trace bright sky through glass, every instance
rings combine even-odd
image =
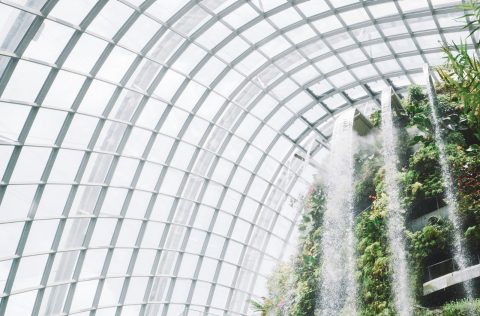
[[[334,116],[353,105],[368,114],[377,104],[382,86],[391,85],[401,94],[410,83],[421,83],[422,64],[438,65],[442,62],[441,43],[466,38],[457,1],[441,0],[287,0],[173,0],[0,0],[0,250],[0,314],[12,315],[91,314],[120,315],[247,315],[250,299],[265,295],[266,278],[278,261],[287,259],[295,249],[296,223],[302,209],[298,199],[307,192],[317,171],[296,157],[304,157],[307,151],[317,163],[324,163]]]

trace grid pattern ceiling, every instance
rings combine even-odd
[[[308,154],[319,161],[325,153],[335,114],[349,107],[375,103],[379,91],[388,83],[400,92],[410,83],[419,83],[423,63],[441,64],[441,43],[464,38],[469,34],[459,17],[458,1],[444,0],[290,0],[190,0],[0,0],[0,231],[0,314],[14,315],[77,314],[120,315],[246,315],[250,299],[264,294],[266,277],[277,262],[291,254],[300,207],[294,201],[310,187],[314,171],[297,157]]]

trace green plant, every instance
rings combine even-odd
[[[268,297],[263,297],[259,300],[251,300],[251,309],[256,312],[259,312],[262,316],[283,315],[283,311],[286,297],[288,296],[289,288],[289,278],[293,272],[290,265],[285,263],[279,263],[267,281]]]
[[[386,226],[386,196],[383,191],[383,171],[379,170],[375,176],[375,185],[376,199],[374,200],[371,208],[366,210],[358,216],[356,228],[358,260],[357,264],[359,284],[359,297],[362,315],[395,315],[392,299],[391,284],[391,273],[389,263],[389,256],[387,247]]]
[[[302,221],[299,227],[301,233],[300,240],[301,248],[297,257],[294,270],[296,277],[296,284],[294,301],[288,315],[301,316],[313,316],[316,302],[317,292],[317,284],[320,273],[320,246],[321,228],[325,203],[325,195],[323,191],[320,187],[315,187],[310,193],[305,206],[305,213],[303,214]]]
[[[300,234],[298,254],[293,258],[291,262],[279,264],[267,280],[268,297],[264,297],[259,301],[251,301],[251,306],[254,311],[259,312],[263,315],[276,316],[290,315],[295,316],[313,316],[317,297],[317,285],[320,272],[320,237],[325,201],[325,193],[319,185],[311,188],[305,199],[304,210],[298,227]]]
[[[359,314],[364,315],[396,315],[395,307],[393,303],[390,264],[390,254],[386,234],[386,203],[381,156],[376,148],[361,151],[355,155],[355,210],[360,211],[372,202],[372,206],[356,217],[358,299]],[[417,86],[412,86],[407,97],[402,101],[407,117],[397,121],[399,128],[399,165],[401,169],[402,197],[405,208],[409,210],[409,216],[415,218],[442,205],[444,187],[438,161],[439,155],[432,133],[429,104],[423,90]],[[253,304],[259,312],[274,315],[313,316],[318,295],[318,282],[320,275],[320,241],[325,200],[325,195],[320,187],[314,187],[305,199],[305,208],[299,224],[300,237],[298,254],[291,263],[273,273],[268,282],[269,296]],[[465,227],[465,236],[476,249],[480,249],[480,150],[479,141],[472,136],[478,131],[478,127],[472,127],[465,113],[461,98],[450,97],[440,94],[438,98],[437,111],[444,138],[446,142],[447,156],[458,193],[458,210]],[[428,225],[416,232],[407,232],[411,276],[415,283],[415,292],[421,296],[423,271],[426,265],[450,256],[451,225],[448,220],[432,218]],[[416,307],[414,316],[463,315],[462,303],[446,304],[443,311]],[[379,127],[381,119],[380,110],[371,114],[374,125]],[[287,298],[290,304],[284,304]],[[449,92],[444,86],[444,91]]]
[[[449,93],[452,100],[461,101],[459,108],[462,109],[466,119],[471,127],[475,129],[474,134],[480,141],[480,106],[480,61],[474,56],[469,54],[468,46],[466,41],[449,45],[444,45],[443,49],[446,59],[446,63],[442,66],[436,69],[444,85],[442,89]],[[462,18],[469,20],[463,27],[469,30],[469,38],[474,33],[480,29],[480,2],[471,0],[460,7],[467,12]]]
[[[480,153],[475,151],[479,148],[476,144],[471,144],[472,140],[471,136],[477,131],[468,121],[462,105],[462,100],[458,98],[449,98],[444,95],[438,95],[437,112],[442,133],[447,145],[447,153],[456,185],[459,211],[466,224],[465,236],[469,239],[470,243],[480,249],[480,166],[479,161]],[[435,198],[439,201],[443,200],[443,183],[438,162],[438,149],[433,141],[429,104],[422,98],[421,91],[418,87],[411,87],[409,91],[409,95],[404,99],[403,104],[409,117],[407,125],[414,128],[411,132],[409,146],[413,146],[413,152],[401,173],[402,177],[404,201],[406,207],[412,209],[429,198]],[[436,256],[447,256],[450,248],[451,225],[447,220],[433,219],[430,223],[421,230],[414,233],[408,232],[409,248],[409,255],[416,292],[420,297],[422,286],[422,270],[429,260],[435,260]],[[421,315],[436,314],[430,311],[422,311]],[[423,209],[414,208],[418,211]],[[470,147],[467,146],[470,141]]]
[[[426,145],[421,144],[419,148],[413,153],[408,162],[406,167],[401,174],[401,178],[404,188],[403,192],[404,198],[404,202],[407,207],[411,207],[417,202],[426,198],[430,198],[441,197],[444,190],[440,170],[438,163],[438,150],[434,143],[430,143]]]
[[[470,0],[469,2],[462,5],[461,4],[461,8],[468,12],[461,18],[467,18],[470,20],[464,27],[465,29],[469,29],[469,36],[470,36],[479,30],[480,30],[480,4],[478,1]]]
[[[268,298],[262,297],[262,302],[258,301],[252,300],[251,301],[252,310],[255,312],[260,312],[262,316],[267,316],[271,308],[271,302]]]
[[[426,94],[424,92],[422,87],[417,85],[412,85],[408,87],[407,97],[402,100],[402,105],[405,110],[405,112],[410,119],[414,117],[416,114],[420,114],[425,113],[425,111],[428,107]]]
[[[421,297],[421,291],[423,282],[422,275],[423,275],[422,270],[425,265],[427,259],[434,255],[441,253],[448,253],[451,243],[450,244],[452,229],[451,223],[446,220],[433,217],[429,219],[429,224],[425,226],[422,230],[414,232],[407,232],[407,237],[409,248],[409,257],[413,273],[412,275],[416,285],[415,288],[417,296]]]
[[[480,249],[480,146],[476,144],[470,146],[466,148],[459,145],[451,144],[447,148],[455,182],[458,192],[458,203],[459,211],[465,220],[465,236],[476,249]]]
[[[381,124],[381,110],[377,110],[373,112],[372,112],[370,116],[370,120],[373,126],[375,127],[379,127]]]
[[[437,71],[447,90],[462,102],[461,108],[463,109],[467,120],[470,126],[476,129],[480,128],[480,62],[476,58],[469,55],[467,43],[454,44],[442,48],[446,56],[447,62],[444,66],[438,68]],[[480,134],[476,133],[478,139]]]
[[[374,177],[381,165],[381,158],[378,152],[372,152],[372,150],[362,150],[354,156],[355,160],[355,180],[354,185],[355,189],[354,198],[354,204],[357,210],[361,211],[370,205],[375,195],[375,188]]]
[[[472,311],[476,315],[480,315],[480,300],[476,300],[470,303],[468,300],[462,300],[446,304],[442,309],[442,316],[467,316],[472,315]]]

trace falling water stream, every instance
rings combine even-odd
[[[340,115],[335,122],[331,144],[326,184],[326,190],[327,196],[325,213],[323,218],[321,248],[322,256],[320,283],[320,298],[317,310],[321,316],[342,315],[356,315],[356,296],[357,288],[355,278],[355,249],[354,226],[354,216],[352,204],[353,194],[353,169],[354,165],[353,154],[353,140],[354,136],[353,125],[355,114],[355,109],[349,109]]]
[[[387,225],[388,225],[387,233],[391,252],[391,260],[394,299],[396,308],[399,315],[403,316],[412,315],[412,297],[409,284],[409,277],[404,238],[404,210],[400,202],[400,191],[399,187],[397,166],[398,156],[396,151],[397,145],[396,131],[393,124],[392,101],[392,92],[390,86],[382,92],[382,105],[381,118],[383,142],[384,163],[385,171],[385,188],[388,199],[387,209],[388,213]]]
[[[445,200],[448,212],[448,217],[453,225],[453,253],[454,259],[458,266],[459,270],[465,270],[468,266],[467,254],[462,244],[461,231],[461,222],[457,212],[458,207],[457,202],[455,188],[448,162],[445,149],[445,145],[443,140],[438,118],[437,107],[437,98],[430,77],[428,66],[425,66],[424,71],[427,81],[427,92],[428,94],[434,133],[435,142],[437,146],[439,154],[439,162],[445,189]],[[473,287],[470,281],[464,282],[464,288],[466,293],[467,299],[472,300],[474,296],[473,291]]]

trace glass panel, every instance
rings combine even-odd
[[[23,223],[9,223],[5,224],[0,224],[0,254],[0,258],[13,257],[15,254],[17,246],[23,227]],[[5,271],[4,273],[9,273]],[[6,280],[5,278],[1,280]],[[4,267],[2,264],[2,268]]]
[[[66,116],[65,112],[50,110],[41,108],[38,112],[36,116],[33,124],[26,140],[25,143],[42,144],[53,145],[57,138]]]
[[[118,31],[133,11],[133,10],[116,0],[112,1],[109,1],[103,8],[92,23],[89,25],[88,29],[91,31],[107,38],[112,38]]]
[[[46,252],[51,249],[52,244],[59,221],[57,220],[44,220],[40,221],[33,221],[28,237],[24,251],[24,254]]]
[[[16,167],[12,175],[11,182],[39,182],[45,166],[50,154],[50,149],[38,147],[24,147],[17,162]]]
[[[20,60],[17,65],[2,95],[3,98],[7,99],[11,99],[28,102],[34,102],[37,95],[45,81],[50,68],[30,62]]]
[[[157,165],[152,163],[145,163],[143,167],[142,172],[140,176],[137,184],[137,188],[147,190],[154,190],[158,180],[159,180],[160,173],[162,172],[162,166]]]
[[[288,25],[296,22],[300,20],[301,20],[301,16],[294,10],[284,10],[280,12],[269,17],[274,23],[278,28],[283,28]]]
[[[80,38],[75,46],[68,56],[64,64],[65,68],[70,68],[77,71],[85,73],[89,73],[92,68],[97,61],[101,54],[107,44],[107,42],[90,35],[84,33]],[[69,0],[65,0],[65,2]]]
[[[2,138],[13,141],[17,141],[21,131],[30,110],[30,107],[25,106],[21,106],[17,104],[10,103],[6,103],[2,102],[0,105],[0,134]]]
[[[130,28],[120,41],[120,43],[136,51],[141,51],[159,28],[161,27],[161,25],[149,18],[143,15],[141,15]]]
[[[30,57],[51,63],[54,63],[67,43],[73,33],[73,29],[64,26],[58,23],[47,20],[44,20],[43,24],[38,30],[33,40],[31,41],[24,54],[26,57]]]
[[[26,315],[31,314],[32,307],[34,304],[37,292],[35,290],[26,292],[10,296],[9,300],[9,304],[7,306],[5,314],[10,315]]]
[[[48,256],[46,255],[42,255],[40,256],[22,257],[18,269],[13,286],[12,291],[17,291],[19,290],[37,286],[40,284],[41,277],[43,273]]]
[[[154,129],[157,125],[166,107],[166,104],[157,100],[150,98],[144,107],[140,115],[140,116],[136,122],[137,125],[151,129]]]
[[[109,276],[124,275],[128,272],[127,271],[130,259],[132,255],[132,250],[130,249],[120,249],[116,248],[113,252],[109,268],[107,272],[108,277]],[[122,285],[120,284],[120,289]]]
[[[76,286],[72,303],[71,308],[72,311],[89,308],[92,306],[93,301],[97,286],[99,280],[92,280],[90,281],[78,282]]]
[[[0,33],[0,49],[8,51],[13,52],[27,31],[34,18],[34,15],[13,8],[4,4],[0,4],[0,29],[5,31]],[[42,1],[36,1],[38,3]]]
[[[50,13],[50,16],[64,20],[79,26],[79,24],[88,13],[94,5],[96,1],[94,0],[59,0],[55,6]]]
[[[98,77],[99,77],[115,82],[120,82],[136,56],[132,53],[124,49],[119,47],[115,47],[110,54],[103,64],[102,68],[98,71]]]

